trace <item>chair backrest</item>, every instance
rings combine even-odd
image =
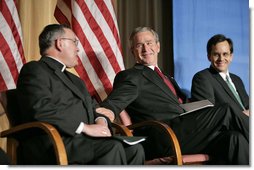
[[[10,127],[12,127],[17,125],[21,123],[20,115],[18,114],[19,112],[18,113],[19,108],[17,100],[17,90],[15,89],[10,90],[6,91],[6,112],[10,125]]]
[[[41,141],[39,148],[34,150],[40,150],[40,155],[48,154],[47,158],[41,164],[54,164],[56,163],[62,165],[68,165],[67,157],[64,144],[60,135],[56,129],[51,125],[47,123],[43,122],[39,122],[21,123],[21,116],[19,110],[18,102],[17,97],[17,90],[15,89],[13,90],[9,90],[4,93],[2,93],[1,98],[1,102],[4,106],[5,112],[9,121],[10,125],[10,129],[0,132],[0,137],[7,137],[7,153],[10,158],[12,164],[34,164],[32,159],[26,159],[30,156],[27,154],[27,150],[32,145],[36,147],[34,140],[35,141]],[[42,159],[35,158],[36,161]],[[27,156],[24,159],[24,153]],[[32,161],[31,163],[25,160]]]

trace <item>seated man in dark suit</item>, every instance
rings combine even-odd
[[[131,34],[130,39],[131,51],[135,58],[136,63],[132,68],[119,72],[115,78],[112,92],[100,105],[110,109],[117,115],[124,109],[128,112],[133,123],[140,122],[146,120],[157,120],[162,121],[170,125],[176,134],[180,143],[181,149],[183,154],[206,153],[214,157],[214,164],[218,164],[223,162],[223,164],[249,164],[249,123],[245,121],[246,117],[234,113],[231,107],[226,104],[210,108],[203,109],[181,116],[179,115],[185,111],[180,107],[180,104],[187,101],[186,97],[181,91],[174,79],[165,77],[160,71],[157,63],[160,46],[158,34],[149,27],[138,27]],[[146,155],[146,159],[151,159],[166,156],[171,153],[170,145],[162,132],[154,133],[153,129],[141,129],[135,132],[138,135],[144,135],[148,136],[147,140],[143,144]]]
[[[70,72],[66,71],[66,67],[71,68],[78,64],[78,41],[75,34],[68,26],[64,25],[53,24],[45,27],[39,37],[39,42],[41,58],[39,61],[31,61],[23,66],[20,73],[17,84],[17,94],[19,108],[21,112],[21,122],[41,121],[50,123],[56,127],[62,137],[66,150],[69,164],[88,164],[99,165],[144,164],[144,152],[142,146],[139,144],[131,146],[125,146],[119,141],[107,137],[111,136],[110,122],[109,119],[98,112],[110,111],[104,108],[96,110],[95,105],[82,80],[78,77]],[[50,158],[52,150],[41,134],[30,134],[30,138],[23,145],[27,145],[30,150],[26,150],[22,152],[27,159],[25,160],[35,160],[29,164],[49,164],[44,160]]]
[[[243,83],[240,77],[234,74],[229,72],[229,66],[233,59],[233,43],[231,39],[224,36],[225,35],[217,34],[210,38],[207,44],[207,55],[208,59],[211,63],[210,68],[205,69],[195,74],[192,81],[192,88],[191,92],[193,100],[197,100],[208,99],[216,105],[223,103],[228,103],[234,110],[234,111],[239,113],[239,114],[243,113],[249,117],[249,97],[246,91]]]

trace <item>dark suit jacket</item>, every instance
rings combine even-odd
[[[158,75],[158,74],[148,67],[138,64],[131,68],[118,73],[114,81],[114,90],[108,97],[105,101],[101,103],[101,106],[107,107],[114,111],[115,115],[119,113],[124,109],[129,113],[131,117],[133,122],[139,122],[143,120],[161,120],[172,119],[179,116],[179,114],[184,112],[182,108],[179,106],[179,102],[177,98]],[[170,78],[179,96],[185,101],[186,97],[182,92],[174,80]]]
[[[223,103],[229,103],[229,104],[234,110],[239,112],[239,108],[241,111],[242,109],[239,103],[230,89],[226,83],[216,70],[212,67],[205,69],[195,74],[192,81],[192,87],[191,92],[193,100],[197,100],[208,99],[216,105]],[[230,73],[230,76],[235,86],[243,104],[246,109],[249,109],[249,97],[246,91],[243,83],[241,79],[237,75]]]
[[[228,153],[228,148],[224,147],[223,149],[219,148],[215,141],[219,139],[220,129],[229,129],[229,124],[233,129],[242,130],[244,135],[248,134],[248,120],[246,126],[240,117],[236,116],[230,112],[228,105],[222,105],[219,107],[208,108],[199,110],[183,116],[178,116],[185,111],[180,106],[180,104],[177,98],[171,91],[157,73],[148,67],[138,64],[137,63],[134,67],[118,73],[115,78],[112,92],[109,95],[100,105],[113,110],[116,115],[124,109],[126,109],[130,116],[133,123],[137,123],[146,120],[159,120],[169,124],[174,131],[180,143],[181,147],[182,153],[186,154],[195,153],[208,153],[216,156],[222,149],[228,157],[232,157],[233,153]],[[134,135],[148,136],[146,141],[142,143],[144,147],[147,159],[151,159],[165,156],[171,153],[171,149],[167,140],[165,140],[168,136],[159,129],[149,127],[134,130]],[[186,101],[186,97],[181,92],[175,81],[172,78],[171,80],[179,96]],[[234,124],[231,120],[237,120],[238,123]],[[227,139],[223,139],[223,143],[227,144]]]
[[[84,160],[85,154],[88,158],[92,153],[92,145],[89,141],[89,137],[82,134],[78,135],[75,132],[80,124],[82,122],[90,124],[94,123],[95,117],[102,116],[94,112],[95,104],[86,89],[85,85],[80,78],[69,72],[65,71],[67,73],[60,72],[64,65],[49,57],[44,56],[38,61],[33,61],[24,65],[20,73],[17,85],[17,95],[19,107],[21,115],[20,117],[22,122],[40,121],[47,122],[53,125],[57,128],[61,135],[66,148],[68,159],[70,161],[74,160],[75,161]],[[30,138],[25,145],[34,145],[30,151],[34,153],[33,158],[37,155],[43,155],[51,152],[49,147],[46,151],[37,146],[45,145],[47,148],[49,146],[43,136],[32,134],[31,135],[40,137],[35,137],[33,142]],[[37,159],[42,162],[40,159],[44,159],[48,156],[46,156]],[[25,155],[29,157],[32,153],[29,155]]]

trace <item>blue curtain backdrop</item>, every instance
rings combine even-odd
[[[210,63],[207,58],[206,45],[209,38],[216,34],[220,33],[232,39],[234,44],[234,57],[229,69],[231,72],[236,74],[241,77],[244,82],[245,88],[249,94],[249,51],[249,39],[250,35],[249,26],[249,0],[173,0],[173,29],[174,63],[174,76],[180,87],[190,95],[191,84],[192,78],[195,73],[210,66]]]

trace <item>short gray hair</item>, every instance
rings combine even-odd
[[[138,27],[136,28],[132,31],[132,32],[130,36],[129,41],[130,48],[133,48],[134,44],[133,45],[134,41],[133,43],[134,39],[134,36],[138,33],[148,31],[152,33],[154,35],[156,42],[159,42],[159,37],[157,33],[158,32],[155,32],[152,28],[148,27]]]

